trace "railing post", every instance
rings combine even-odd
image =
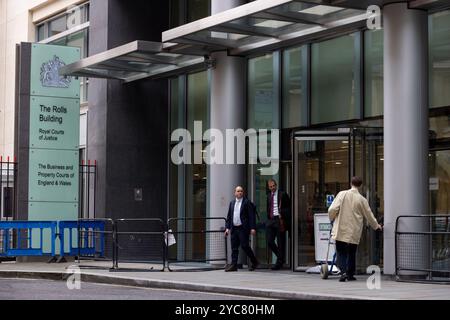
[[[113,248],[112,246],[113,252],[113,265],[112,269],[118,269],[118,243],[117,224],[116,220],[112,220],[112,228],[113,232],[112,234],[112,238]]]
[[[9,239],[9,229],[6,229],[4,230],[5,234],[4,251],[4,253],[7,257],[8,255]]]
[[[59,235],[60,245],[60,261],[65,255],[65,232],[64,223],[63,221],[59,221],[58,226]],[[70,249],[71,240],[70,236],[69,238],[69,242],[70,240],[69,247]]]
[[[54,257],[55,257],[55,253],[56,249],[55,247],[56,245],[56,222],[54,222],[51,227],[51,256]]]
[[[398,266],[398,238],[398,221],[400,218],[400,216],[399,215],[396,219],[395,227],[394,242],[394,247],[395,245],[394,251],[395,259],[395,274],[397,281],[399,277]]]

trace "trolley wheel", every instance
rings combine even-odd
[[[329,274],[328,268],[328,264],[324,263],[326,264],[322,264],[320,270],[320,274],[322,279],[327,279]]]

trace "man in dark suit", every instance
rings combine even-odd
[[[237,271],[237,267],[239,251],[239,244],[252,262],[249,267],[249,271],[253,271],[259,264],[249,244],[249,234],[256,235],[256,220],[254,208],[250,200],[244,198],[244,190],[241,186],[235,187],[235,200],[231,201],[229,207],[227,216],[225,236],[231,233],[232,259],[232,264],[226,268],[225,272]]]
[[[277,258],[276,264],[270,269],[277,270],[281,269],[285,261],[286,233],[290,228],[290,221],[291,217],[290,210],[291,203],[288,194],[285,192],[277,189],[277,184],[275,180],[271,179],[268,182],[269,193],[267,199],[267,216],[266,229],[269,249],[270,248]],[[277,245],[275,242],[275,237],[277,240]]]

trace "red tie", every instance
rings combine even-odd
[[[273,219],[274,215],[273,216],[274,206],[274,194],[272,191],[271,195],[270,208],[270,219]]]

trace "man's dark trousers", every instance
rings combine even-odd
[[[286,242],[281,238],[284,234],[280,232],[280,223],[278,217],[271,218],[266,224],[268,244],[269,247],[276,256],[278,261],[275,263],[281,266],[284,262],[284,248],[283,244]],[[277,239],[277,244],[275,244],[275,239]]]
[[[354,276],[356,269],[356,256],[357,246],[358,245],[339,241],[336,241],[336,246],[337,260],[338,266],[342,273],[346,273],[347,276],[350,277]]]
[[[238,262],[239,248],[239,244],[255,266],[257,264],[257,260],[249,244],[249,237],[248,230],[242,227],[233,226],[231,233],[232,258],[232,264],[236,266]]]

